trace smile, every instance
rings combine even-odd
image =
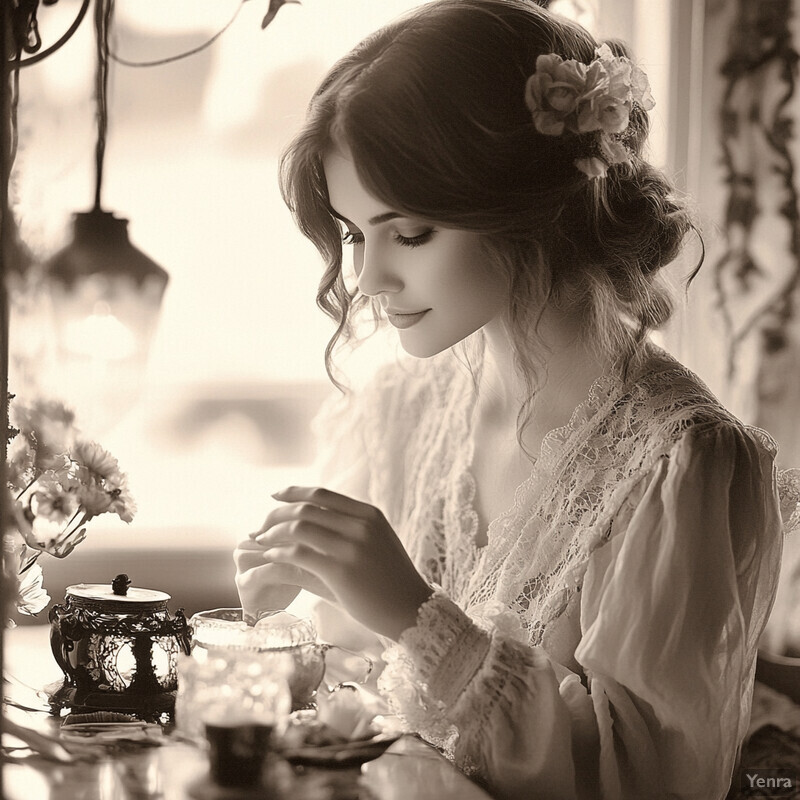
[[[430,309],[427,309],[423,311],[414,313],[386,313],[390,323],[396,328],[401,329],[406,329],[414,325],[421,320]]]

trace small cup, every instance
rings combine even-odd
[[[209,747],[210,775],[217,785],[225,787],[253,787],[260,783],[270,748],[273,725],[248,722],[236,723],[212,723],[206,722],[204,728]]]

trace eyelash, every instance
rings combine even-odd
[[[399,233],[395,233],[393,237],[397,243],[403,246],[413,248],[418,247],[428,242],[432,238],[434,231],[430,230],[413,237],[402,237]]]
[[[398,233],[394,233],[393,237],[396,242],[402,246],[406,247],[415,248],[425,244],[431,239],[435,232],[434,230],[430,230],[413,237],[404,237]],[[349,231],[344,234],[342,241],[344,245],[356,245],[363,244],[364,240],[363,234]]]
[[[355,245],[362,244],[364,240],[363,234],[348,231],[343,235],[342,240],[343,244],[348,245]]]

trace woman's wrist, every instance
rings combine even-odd
[[[388,621],[387,628],[382,634],[393,641],[398,642],[403,632],[416,625],[420,608],[432,597],[434,589],[420,577],[419,584],[409,591],[406,602],[398,603],[395,607],[397,613]]]

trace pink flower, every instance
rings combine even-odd
[[[582,132],[600,130],[606,133],[622,133],[628,125],[630,111],[633,97],[630,88],[631,62],[626,59],[612,58],[593,62],[592,68],[596,70],[596,76],[591,83],[592,87],[582,99],[581,106],[578,113],[578,129]]]
[[[654,104],[646,74],[627,58],[614,56],[608,45],[602,45],[596,52],[595,58],[588,66],[575,60],[564,60],[556,54],[541,55],[537,59],[535,73],[527,80],[525,97],[527,106],[531,111],[536,129],[545,135],[560,136],[566,131],[577,134],[597,132],[599,153],[575,160],[576,167],[591,178],[605,177],[608,165],[628,162],[630,153],[621,142],[611,137],[622,133],[627,129],[634,103],[649,111]]]
[[[606,177],[608,166],[612,164],[618,164],[627,162],[631,155],[622,143],[601,131],[598,135],[598,143],[599,155],[580,158],[575,161],[576,168],[585,174],[591,179]]]
[[[66,490],[65,487],[53,472],[46,472],[39,478],[37,490],[33,494],[32,503],[35,508],[35,515],[44,517],[49,520],[63,523],[72,517],[77,510],[78,504],[76,496],[74,492]]]
[[[131,523],[137,510],[136,504],[127,486],[127,479],[122,473],[116,482],[109,482],[109,488],[112,494],[113,498],[112,502],[108,509],[109,512],[114,513],[124,522]]]
[[[113,494],[100,486],[88,484],[82,484],[77,489],[77,496],[80,506],[84,509],[85,517],[85,522],[93,517],[109,511],[114,500]]]
[[[645,72],[634,64],[631,64],[631,74],[630,79],[632,96],[635,101],[646,110],[651,110],[655,105],[655,101],[652,95],[649,81]]]
[[[600,158],[595,157],[578,158],[575,162],[576,168],[592,179],[603,177],[607,175],[608,164]]]
[[[565,126],[569,126],[570,120],[585,89],[587,66],[574,60],[565,61],[557,54],[539,55],[536,64],[536,71],[527,81],[525,94],[526,104],[532,113],[535,127],[541,134],[558,136],[563,133]]]
[[[15,592],[17,608],[25,614],[37,614],[50,600],[42,585],[42,570],[35,561],[43,552],[57,558],[67,557],[86,537],[85,523],[93,517],[109,511],[130,523],[137,508],[128,490],[126,477],[120,470],[116,458],[95,442],[76,441],[73,415],[61,403],[40,401],[29,407],[14,406],[17,434],[11,428],[7,451],[7,499],[3,522],[4,576],[10,590]]]
[[[116,458],[98,444],[94,442],[77,441],[71,451],[71,457],[78,465],[86,468],[92,476],[101,479],[110,479],[119,475],[119,466]]]

